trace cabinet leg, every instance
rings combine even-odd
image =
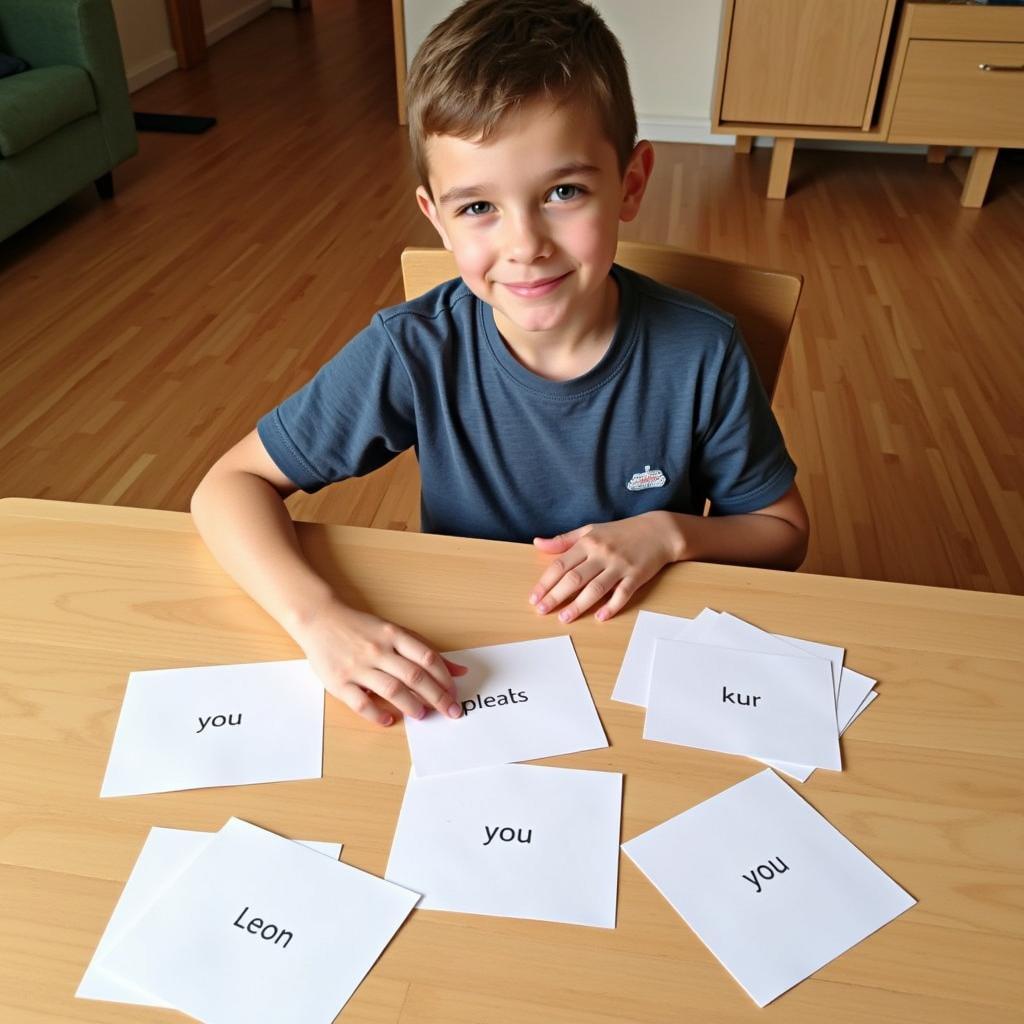
[[[791,163],[796,138],[787,138],[775,137],[774,142],[767,193],[767,197],[771,199],[785,199],[787,190]]]
[[[949,151],[949,147],[940,145],[928,146],[926,161],[930,164],[941,164],[945,162]]]
[[[991,175],[999,149],[995,147],[977,147],[972,157],[962,191],[960,203],[963,207],[976,208],[981,207],[984,202]]]
[[[737,135],[735,140],[734,151],[738,154],[750,154],[753,141],[753,137],[748,135]]]

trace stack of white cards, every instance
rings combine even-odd
[[[418,908],[553,921],[610,928],[615,925],[622,784],[622,774],[526,765],[513,763],[609,745],[569,637],[562,637],[449,652],[444,656],[470,669],[455,680],[464,715],[456,721],[432,712],[421,720],[406,719],[406,729],[413,763],[385,877],[424,894]]]
[[[755,758],[802,782],[817,768],[841,770],[839,736],[875,700],[874,681],[844,666],[844,648],[771,634],[729,614],[706,609],[693,620],[644,611],[640,611],[611,698],[647,707],[644,738]]]
[[[758,1005],[763,1006],[910,908],[916,901],[873,863],[773,772],[766,769],[625,843],[622,848]]]
[[[216,835],[153,828],[77,992],[78,997],[175,1008],[211,1024],[291,1020],[327,1024],[334,1019],[415,905],[420,895],[337,861],[340,847],[332,844],[299,844],[232,817]]]

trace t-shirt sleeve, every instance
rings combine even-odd
[[[370,473],[416,443],[415,406],[409,374],[385,326],[377,315],[368,327],[353,338],[304,386],[260,419],[256,429],[268,453],[281,471],[301,489],[311,493],[337,481]]]
[[[694,456],[694,482],[699,492],[710,498],[713,514],[739,514],[757,511],[780,499],[791,487],[796,475],[796,467],[789,455],[765,391],[738,329],[734,327],[717,374],[710,375],[701,409]]]

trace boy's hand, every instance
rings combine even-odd
[[[333,602],[318,613],[313,619],[292,631],[326,689],[359,715],[381,726],[390,726],[399,714],[422,719],[430,705],[447,717],[459,718],[462,711],[451,676],[463,675],[469,669],[445,659],[415,633],[372,615]]]
[[[601,524],[584,526],[554,538],[534,538],[534,545],[541,550],[558,556],[547,568],[528,598],[539,613],[545,613],[572,599],[559,615],[561,621],[570,622],[598,602],[607,599],[595,615],[599,620],[606,620],[622,609],[635,591],[654,576],[663,566],[675,560],[675,529],[665,513],[651,512],[623,520]]]

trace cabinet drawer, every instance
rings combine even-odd
[[[913,39],[909,44],[890,126],[889,141],[963,145],[1024,146],[1024,43],[975,42]],[[981,70],[982,64],[1022,70]]]

